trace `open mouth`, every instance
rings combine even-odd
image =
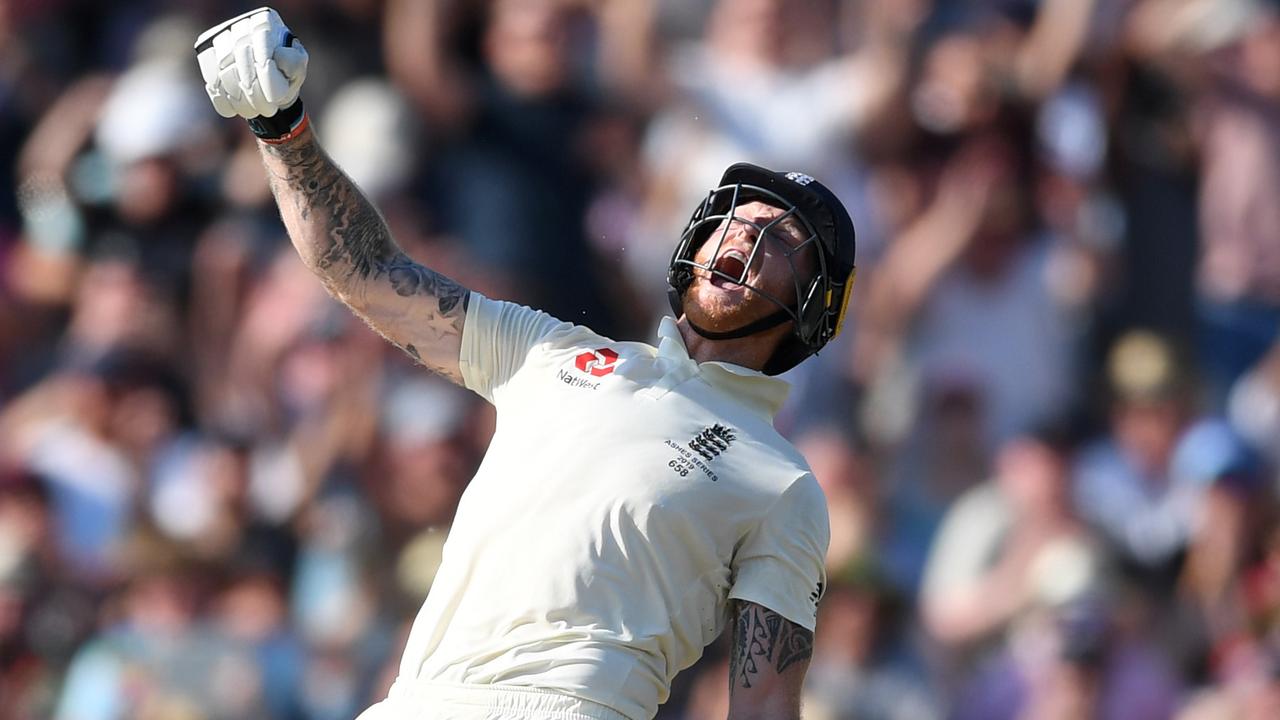
[[[736,250],[728,250],[720,255],[712,266],[711,283],[718,288],[739,286],[744,277],[747,266],[747,258],[740,252]]]

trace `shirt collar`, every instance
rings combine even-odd
[[[666,315],[661,319],[658,329],[658,357],[692,368],[704,381],[741,401],[770,420],[778,412],[789,394],[790,386],[786,381],[766,375],[762,372],[727,362],[711,361],[698,363],[690,357],[675,319]]]

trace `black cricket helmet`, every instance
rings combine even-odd
[[[786,371],[822,348],[840,332],[855,277],[855,231],[851,218],[840,201],[829,189],[807,174],[794,172],[780,173],[747,163],[737,163],[726,169],[719,184],[694,211],[672,256],[668,272],[669,297],[676,316],[683,314],[683,296],[693,282],[695,269],[741,285],[773,302],[779,311],[732,331],[714,332],[689,324],[699,335],[715,340],[743,337],[792,321],[795,332],[784,340],[762,370],[772,376]],[[746,282],[752,268],[763,256],[760,250],[768,241],[791,266],[795,297],[778,297]],[[757,238],[745,263],[719,261],[721,248],[734,221],[754,228]],[[735,215],[734,209],[754,200],[782,209],[784,213],[763,225]],[[817,248],[817,270],[810,278],[795,262],[809,245]],[[695,254],[708,240],[719,243],[707,264],[696,263]],[[783,241],[780,225],[793,222],[801,237],[798,243]]]

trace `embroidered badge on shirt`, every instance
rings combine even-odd
[[[718,480],[718,476],[711,469],[708,464],[726,451],[736,439],[736,435],[732,429],[718,423],[704,428],[684,445],[668,439],[665,444],[678,452],[678,456],[670,460],[667,465],[674,472],[682,477],[687,477],[692,470],[696,468],[714,482]]]

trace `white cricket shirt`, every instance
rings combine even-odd
[[[461,500],[434,584],[411,630],[400,677],[449,683],[538,687],[594,701],[637,720],[654,716],[676,673],[692,664],[725,627],[729,599],[754,601],[812,631],[822,586],[829,531],[825,498],[802,457],[772,426],[772,416],[787,395],[787,383],[738,366],[691,361],[673,319],[662,320],[659,345],[614,341],[532,309],[471,294],[459,360],[465,384],[497,406],[497,429],[485,459]]]

